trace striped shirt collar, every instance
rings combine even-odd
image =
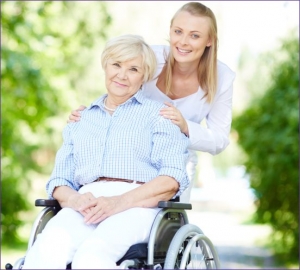
[[[122,104],[120,104],[120,106],[127,103],[132,101],[134,100],[138,102],[139,104],[143,104],[146,98],[143,94],[141,90],[138,91],[138,92]],[[104,105],[103,103],[104,99],[109,95],[105,94],[104,94],[92,103],[87,109],[89,110],[95,106],[97,106],[103,109],[104,109]]]

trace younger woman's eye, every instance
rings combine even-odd
[[[176,30],[174,31],[176,34],[180,34],[182,32],[180,30]]]
[[[199,35],[196,34],[192,34],[192,38],[196,39],[199,38]]]

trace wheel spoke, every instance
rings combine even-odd
[[[165,264],[165,269],[216,269],[220,267],[217,253],[212,243],[203,233],[196,225],[186,224],[178,230],[171,242],[168,251]]]

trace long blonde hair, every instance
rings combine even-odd
[[[174,15],[171,21],[171,26],[178,13],[182,11],[187,11],[193,16],[198,16],[205,17],[209,18],[210,22],[209,37],[211,41],[211,46],[205,48],[204,52],[199,62],[198,69],[198,80],[201,87],[206,93],[207,100],[210,104],[213,100],[217,90],[217,48],[218,44],[217,31],[217,26],[216,19],[214,14],[209,8],[202,4],[198,2],[189,2],[181,7]],[[175,60],[171,50],[166,60],[167,63],[166,68],[166,79],[165,84],[166,90],[166,94],[172,93],[172,70],[174,66],[176,60]]]

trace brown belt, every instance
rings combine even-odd
[[[100,177],[93,182],[96,182],[105,181],[120,182],[132,183],[141,184],[145,184],[145,182],[131,180],[116,178],[102,177]]]

